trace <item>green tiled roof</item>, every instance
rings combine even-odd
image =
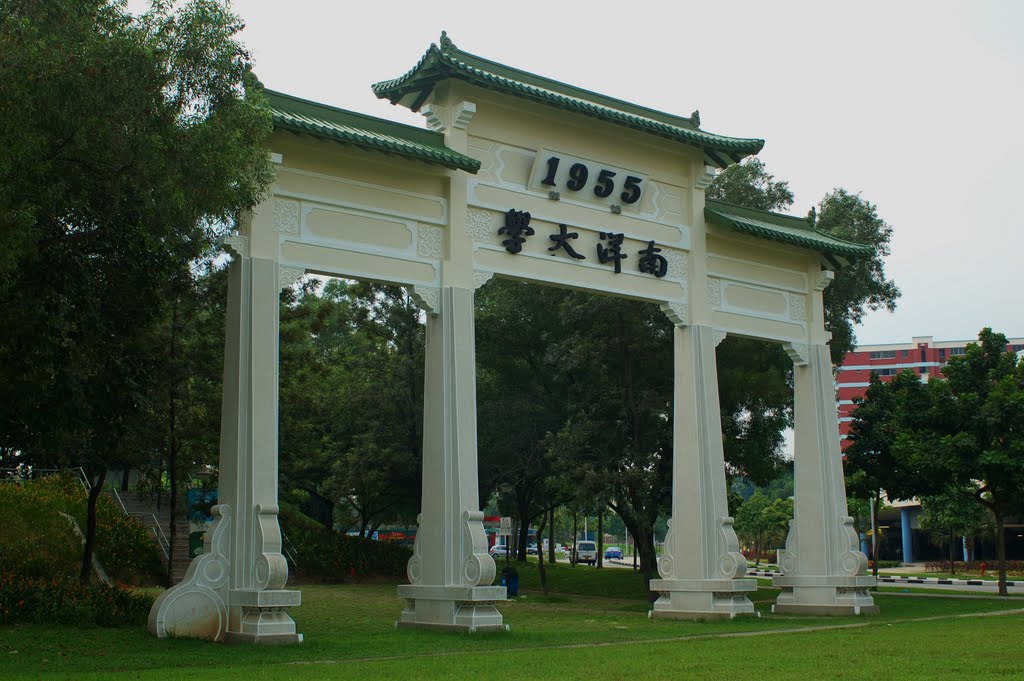
[[[264,90],[271,107],[275,128],[293,131],[356,146],[363,149],[397,155],[402,157],[475,173],[480,169],[480,161],[446,148],[442,134],[313,102],[270,90]]]
[[[416,66],[401,77],[372,85],[378,98],[386,98],[393,104],[401,104],[416,112],[425,102],[437,83],[453,77],[475,85],[607,121],[703,149],[706,164],[721,168],[759,152],[765,143],[760,139],[731,138],[699,130],[699,116],[696,111],[691,117],[679,117],[619,100],[490,61],[459,50],[443,32],[439,45],[432,44]]]
[[[805,247],[829,256],[836,256],[848,258],[869,257],[875,253],[872,246],[845,241],[816,230],[807,219],[752,209],[712,200],[706,200],[704,213],[706,222],[727,227],[746,234],[779,242]]]

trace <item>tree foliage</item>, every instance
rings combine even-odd
[[[985,327],[979,334],[979,342],[968,345],[964,355],[952,357],[942,370],[945,380],[934,377],[925,385],[907,371],[886,385],[874,378],[863,403],[855,410],[851,433],[852,443],[846,451],[851,471],[864,471],[866,478],[885,490],[891,498],[934,497],[969,494],[991,512],[996,528],[997,551],[1000,563],[1000,590],[1005,596],[1005,545],[1004,524],[1008,515],[1021,511],[1021,500],[1024,496],[1024,361],[1006,350],[1006,337]]]
[[[844,355],[856,345],[854,326],[860,323],[868,310],[885,309],[892,312],[901,293],[893,280],[885,278],[884,258],[889,255],[892,229],[878,214],[877,207],[857,194],[853,194],[840,187],[825,195],[818,205],[815,229],[847,241],[871,246],[876,250],[870,258],[860,258],[837,271],[834,279],[823,293],[826,330],[832,333],[831,350],[833,363],[840,363]]]
[[[420,311],[402,288],[329,280],[320,291],[314,282],[286,299],[282,310],[280,414],[282,486],[304,492],[308,510],[329,528],[334,521],[331,510],[338,505],[341,518],[351,517],[351,525],[363,535],[370,535],[382,522],[395,519],[414,520],[419,507],[422,441],[423,329]]]
[[[270,118],[244,48],[234,39],[242,24],[221,1],[195,0],[179,8],[160,1],[142,16],[131,16],[122,3],[97,0],[0,0],[0,145],[6,152],[0,156],[0,303],[14,323],[0,328],[0,438],[6,450],[49,463],[74,462],[87,466],[97,495],[109,468],[137,457],[149,444],[139,440],[139,426],[155,375],[157,358],[149,344],[153,328],[165,308],[166,283],[200,256],[216,228],[259,201],[271,176],[263,141],[270,132]],[[91,498],[86,554],[91,553],[95,498]]]
[[[788,209],[794,201],[794,196],[787,181],[775,180],[775,176],[768,172],[763,161],[756,157],[750,157],[741,163],[728,166],[716,176],[706,191],[706,198],[766,211],[783,211]]]

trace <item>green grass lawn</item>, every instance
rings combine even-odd
[[[393,629],[402,607],[393,585],[302,586],[304,605],[292,612],[306,642],[288,647],[231,646],[186,640],[156,640],[141,628],[102,629],[30,625],[0,628],[1,678],[262,679],[466,679],[474,676],[487,679],[603,679],[720,678],[727,675],[777,679],[858,678],[1019,678],[1024,670],[1024,600],[966,599],[878,594],[879,617],[811,618],[769,614],[777,591],[763,585],[751,596],[762,616],[718,622],[649,621],[641,578],[630,570],[559,566],[550,571],[552,594],[545,597],[535,590],[536,568],[520,566],[522,597],[499,606],[512,630],[503,634],[459,634]],[[1011,609],[1015,614],[979,616]]]

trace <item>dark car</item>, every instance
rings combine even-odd
[[[623,551],[619,547],[615,546],[610,546],[605,549],[604,556],[606,560],[611,558],[622,559],[624,556]]]

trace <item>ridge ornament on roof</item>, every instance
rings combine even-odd
[[[458,79],[473,85],[584,115],[699,148],[703,151],[706,165],[723,168],[759,152],[765,143],[763,139],[726,137],[700,130],[700,114],[696,111],[689,117],[676,116],[613,98],[494,62],[458,49],[446,33],[442,32],[439,45],[432,44],[417,64],[408,72],[396,78],[374,84],[372,88],[376,96],[407,107],[415,113],[424,105],[438,83],[450,79]]]

